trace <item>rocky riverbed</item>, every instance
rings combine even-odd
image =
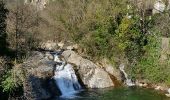
[[[31,55],[23,64],[22,64],[18,66],[24,69],[26,73],[26,77],[23,83],[24,91],[24,97],[30,100],[34,99],[39,100],[53,98],[56,96],[60,96],[61,92],[55,81],[54,76],[56,73],[55,71],[57,62],[55,60],[55,56],[53,56],[57,53],[58,54],[60,59],[71,65],[72,65],[79,82],[83,89],[99,89],[113,87],[117,87],[119,83],[119,87],[123,83],[124,79],[120,70],[114,67],[105,60],[103,60],[100,64],[100,65],[93,62],[81,56],[76,52],[72,49],[76,48],[72,46],[68,46],[70,47],[65,49],[52,50],[48,50],[34,51]],[[167,86],[155,85],[148,83],[144,81],[135,81],[134,85],[145,88],[152,88],[156,90],[162,91],[168,96],[170,95],[170,91],[168,87]]]

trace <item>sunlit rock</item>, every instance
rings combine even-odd
[[[163,0],[156,0],[155,4],[154,5],[153,14],[158,13],[160,13],[164,11],[165,9],[165,4],[161,1]]]
[[[43,10],[46,6],[49,1],[50,0],[25,0],[24,3],[26,4],[30,4],[36,7],[38,11],[39,10]]]
[[[91,61],[83,58],[79,55],[74,52],[75,51],[68,50],[66,51],[64,51],[62,55],[63,55],[67,62],[71,63],[75,65],[76,65],[76,69],[77,69],[81,79],[82,80],[84,85],[90,88],[103,88],[110,87],[114,86],[114,84],[111,79],[107,72],[102,69]]]

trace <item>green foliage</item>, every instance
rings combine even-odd
[[[116,22],[122,19],[121,17],[126,14],[126,8],[126,0],[115,0],[117,1],[109,0],[102,1],[100,0],[94,0],[96,1],[86,0],[83,1],[79,0],[74,0],[70,1],[66,0],[57,0],[59,1],[54,1],[48,9],[54,9],[55,7],[55,13],[56,11],[57,15],[50,13],[51,17],[55,22],[58,29],[59,29],[63,31],[60,31],[60,36],[67,38],[67,41],[70,40],[80,44],[83,48],[86,54],[91,56],[94,59],[98,59],[106,57],[109,58],[113,57],[113,56],[117,50],[116,49],[114,45],[116,44],[114,38],[115,31],[118,27],[119,22]],[[58,5],[57,7],[55,6]],[[61,35],[63,34],[64,36]]]
[[[82,43],[83,45],[87,50],[87,52],[85,52],[91,56],[91,57],[96,58],[94,57],[98,58],[96,57],[100,58],[111,57],[113,56],[113,52],[111,51],[113,51],[111,41],[112,37],[113,36],[106,31],[104,30],[97,30],[93,32],[89,38],[82,42],[84,43]]]
[[[148,7],[145,7],[147,2],[142,1],[144,5],[137,7],[139,5],[131,5],[130,9],[127,9],[127,4],[130,4],[128,0],[54,0],[40,13],[40,17],[35,18],[32,16],[39,15],[39,13],[34,13],[34,9],[27,8],[24,6],[20,8],[18,13],[19,15],[19,24],[20,29],[19,30],[18,46],[19,55],[24,55],[33,48],[37,48],[36,47],[38,43],[37,38],[41,39],[44,43],[44,40],[66,41],[78,43],[83,49],[83,53],[90,56],[93,60],[100,60],[104,58],[108,59],[112,62],[116,62],[121,63],[124,59],[128,59],[129,68],[128,70],[132,77],[143,79],[148,79],[154,82],[163,82],[170,83],[169,60],[165,62],[160,62],[160,56],[161,48],[160,37],[164,36],[169,37],[169,14],[159,14],[152,16],[152,21],[145,11]],[[20,78],[15,78],[12,73],[14,72],[12,70],[5,78],[2,85],[5,91],[11,91],[17,87],[15,79],[22,79]],[[5,27],[5,22],[6,16],[1,20]],[[33,34],[35,33],[41,33],[40,36]],[[127,14],[128,15],[132,15],[132,18],[128,18]],[[9,39],[12,45],[14,40]],[[13,19],[10,23],[16,23]],[[12,29],[12,33],[16,33]],[[12,39],[15,36],[11,35]],[[7,37],[4,34],[5,39]],[[28,16],[28,12],[30,12]],[[13,14],[11,18],[13,18]]]
[[[131,73],[132,77],[134,77],[138,79],[147,79],[151,81],[152,82],[157,82],[164,83],[169,81],[169,78],[170,74],[168,70],[169,70],[168,67],[169,65],[167,63],[163,62],[160,61],[161,51],[162,50],[161,47],[161,34],[155,30],[151,32],[153,33],[147,36],[148,44],[143,48],[145,52],[145,53],[141,58],[139,62],[135,65],[133,65]]]
[[[11,71],[9,71],[4,77],[5,80],[1,82],[3,83],[1,85],[3,89],[3,92],[9,92],[9,93],[15,90],[16,86],[17,88],[16,81],[15,82],[14,78]]]
[[[23,69],[17,66],[14,66],[16,67],[6,73],[3,77],[3,79],[0,86],[3,88],[3,92],[6,92],[10,94],[11,93],[16,90],[16,89],[21,87],[25,78],[25,75]]]

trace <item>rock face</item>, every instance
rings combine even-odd
[[[54,95],[60,94],[59,93],[58,91],[57,93],[57,88],[54,83],[51,79],[53,76],[53,68],[55,63],[54,63],[47,58],[44,54],[39,52],[35,52],[32,57],[31,57],[23,64],[22,65],[23,67],[26,71],[27,72],[25,81],[24,82],[24,96],[29,100],[37,100],[48,99]],[[56,89],[54,89],[55,87]]]
[[[61,93],[57,86],[52,78],[54,77],[54,73],[56,64],[54,55],[51,55],[50,52],[43,52],[45,53],[38,52],[34,52],[31,57],[28,58],[26,62],[25,62],[21,65],[24,70],[25,70],[26,74],[26,76],[23,84],[24,90],[24,95],[26,99],[31,100],[40,100],[49,99],[57,95],[61,95]],[[109,67],[106,69],[101,68],[89,60],[83,58],[79,55],[74,52],[75,51],[69,50],[67,50],[61,53],[62,56],[61,59],[66,62],[73,65],[76,73],[79,79],[82,83],[82,85],[84,85],[88,88],[104,88],[111,87],[115,86],[114,82],[111,77],[110,74],[115,75],[114,72],[109,72],[110,68]],[[106,71],[107,69],[108,71],[108,72]]]
[[[158,13],[160,13],[164,11],[165,10],[165,6],[167,6],[161,1],[163,0],[156,0],[155,4],[154,5],[153,14]]]
[[[111,79],[107,72],[102,69],[95,64],[89,60],[83,58],[79,55],[74,52],[75,51],[68,50],[66,52],[65,50],[62,54],[68,63],[74,64],[76,67],[76,69],[84,85],[89,88],[103,88],[110,87],[114,86],[114,84]]]
[[[118,81],[122,81],[122,76],[120,70],[118,69],[110,63],[109,64],[108,60],[104,59],[101,61],[100,62],[100,63],[105,70],[106,72],[115,77]]]
[[[103,69],[99,68],[96,68],[94,72],[94,74],[89,81],[88,85],[89,83],[89,87],[94,88],[104,88],[114,86],[114,85],[111,79],[108,75],[108,73],[106,73]]]

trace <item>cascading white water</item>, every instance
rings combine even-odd
[[[59,59],[59,55],[55,54],[54,56],[54,60],[57,64],[56,67],[55,74],[54,78],[56,83],[62,94],[62,96],[67,97],[71,96],[75,93],[76,93],[81,89],[81,85],[79,83],[76,75],[72,65],[71,64],[67,64],[66,62]]]
[[[135,84],[131,81],[133,80],[129,79],[127,74],[124,69],[125,65],[124,67],[124,64],[121,64],[119,67],[120,70],[124,75],[126,79],[125,81],[127,86],[134,86]]]

